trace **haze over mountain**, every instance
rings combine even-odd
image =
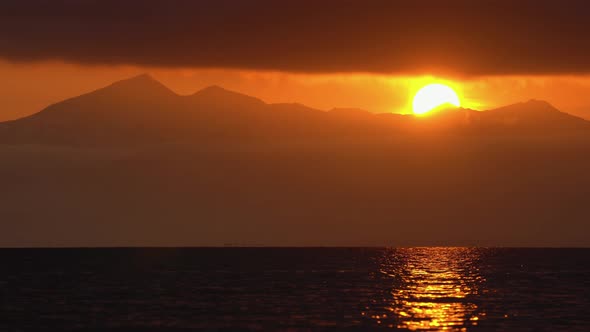
[[[268,104],[256,98],[212,86],[187,96],[180,96],[145,74],[50,106],[40,112],[18,120],[0,123],[0,150],[4,157],[0,169],[0,208],[3,212],[0,246],[37,246],[222,245],[227,243],[247,245],[443,245],[590,246],[587,203],[590,192],[590,122],[561,112],[545,102],[533,100],[483,112],[466,109],[444,109],[425,117],[395,114],[376,114],[356,109],[317,110],[298,104]]]

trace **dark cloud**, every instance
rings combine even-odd
[[[16,61],[56,59],[79,63],[241,68],[309,72],[437,73],[463,75],[581,73],[590,73],[590,3],[584,0],[558,1],[537,0],[459,1],[328,0],[246,0],[142,1],[84,0],[3,0],[0,4],[0,57]]]

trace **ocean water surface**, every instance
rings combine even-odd
[[[590,331],[590,249],[434,248],[137,248],[133,249],[1,249],[0,255],[3,265],[0,281],[0,331],[311,331],[355,331],[388,330],[431,331]]]

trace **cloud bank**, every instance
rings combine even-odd
[[[12,61],[62,60],[71,63],[94,64],[123,64],[166,67],[231,68],[315,73],[364,72],[391,74],[444,74],[453,75],[576,74],[590,73],[590,39],[586,36],[590,28],[590,3],[582,0],[556,1],[543,0],[419,1],[367,0],[363,1],[331,0],[303,0],[293,1],[249,0],[245,1],[225,0],[166,1],[162,0],[3,0],[0,4],[0,57]]]

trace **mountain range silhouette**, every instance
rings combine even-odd
[[[16,144],[20,143],[81,146],[90,145],[97,146],[106,145],[123,146],[186,141],[245,140],[293,140],[357,138],[393,138],[401,135],[416,134],[421,135],[425,131],[453,131],[458,134],[488,135],[543,135],[560,133],[585,132],[590,130],[590,122],[559,111],[546,102],[533,100],[483,112],[466,109],[445,109],[427,117],[418,118],[412,115],[376,114],[357,109],[337,109],[327,112],[318,110],[299,104],[268,104],[256,98],[229,91],[217,86],[211,86],[186,97],[178,95],[148,75],[141,75],[136,77],[118,82],[90,93],[54,104],[38,113],[18,120],[0,123],[0,143]]]
[[[215,246],[227,243],[253,243],[272,246],[378,246],[454,245],[481,246],[588,246],[590,181],[590,122],[559,111],[546,102],[534,100],[486,111],[457,108],[437,110],[427,117],[396,114],[375,114],[357,109],[318,110],[298,104],[268,104],[256,98],[212,86],[187,96],[179,96],[146,74],[50,106],[40,112],[21,119],[0,123],[0,170],[2,225],[0,246]]]

